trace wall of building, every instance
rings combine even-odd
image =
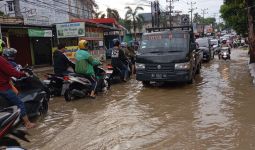
[[[73,18],[91,18],[92,16],[92,12],[90,9],[92,8],[87,1],[87,0],[37,0],[20,0],[20,9],[22,14],[24,18],[25,24],[35,24],[44,25],[57,23],[68,22]],[[14,4],[9,0],[2,0],[4,1],[0,1],[0,11],[4,12],[7,15],[11,16],[15,16],[14,9]]]

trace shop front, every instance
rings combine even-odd
[[[28,34],[30,38],[31,45],[32,51],[32,60],[33,64],[38,65],[47,65],[52,64],[52,55],[51,51],[52,47],[52,30],[34,29],[28,29]]]
[[[46,65],[51,64],[51,48],[52,28],[50,27],[35,26],[25,25],[18,25],[2,24],[1,26],[2,38],[6,43],[7,47],[15,48],[18,52],[16,56],[16,61],[17,63],[23,65],[21,66],[28,65]]]
[[[91,22],[82,21],[84,22],[71,22],[67,23],[57,24],[56,25],[57,43],[64,43],[66,46],[66,51],[65,53],[67,57],[73,61],[75,61],[74,56],[75,58],[75,53],[78,49],[78,41],[84,39],[88,41],[88,49],[91,54],[95,57],[99,59],[105,59],[105,54],[104,33],[104,27],[99,27],[99,25]],[[55,47],[54,49],[53,47],[53,51],[57,48]]]

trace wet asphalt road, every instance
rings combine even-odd
[[[244,150],[255,149],[255,88],[249,75],[247,51],[237,50],[233,50],[230,61],[219,60],[216,58],[209,63],[204,64],[200,75],[196,76],[196,80],[193,85],[181,84],[177,84],[161,87],[145,87],[139,82],[133,79],[127,83],[114,85],[111,90],[98,96],[95,100],[87,99],[83,99],[67,103],[61,98],[54,98],[50,103],[50,109],[48,115],[37,120],[38,127],[30,131],[30,137],[31,143],[23,143],[24,147],[31,149],[83,149],[94,150],[105,149],[109,150],[142,149],[151,150],[160,149],[164,150],[173,149],[193,149],[197,150],[212,149],[231,149]]]

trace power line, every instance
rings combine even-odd
[[[169,15],[170,27],[172,27],[172,17],[173,7],[174,9],[173,3],[176,1],[180,1],[178,0],[166,0],[166,2],[169,2]]]
[[[197,7],[194,8],[193,6],[197,3],[195,2],[190,1],[192,2],[189,3],[187,2],[188,5],[190,5],[189,13],[190,11],[191,15],[190,16],[191,20],[191,24],[193,24],[193,11],[197,9]]]
[[[208,13],[209,12],[205,12],[209,9],[207,8],[203,9],[200,10],[202,10],[203,18],[203,35],[204,37],[204,32],[205,22],[204,24],[205,19],[204,15]]]

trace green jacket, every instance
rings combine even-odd
[[[78,50],[75,55],[76,62],[75,67],[75,72],[81,74],[83,74],[89,76],[95,76],[95,74],[93,66],[100,64],[100,62],[96,59],[93,58],[91,54],[87,51],[83,50]]]

